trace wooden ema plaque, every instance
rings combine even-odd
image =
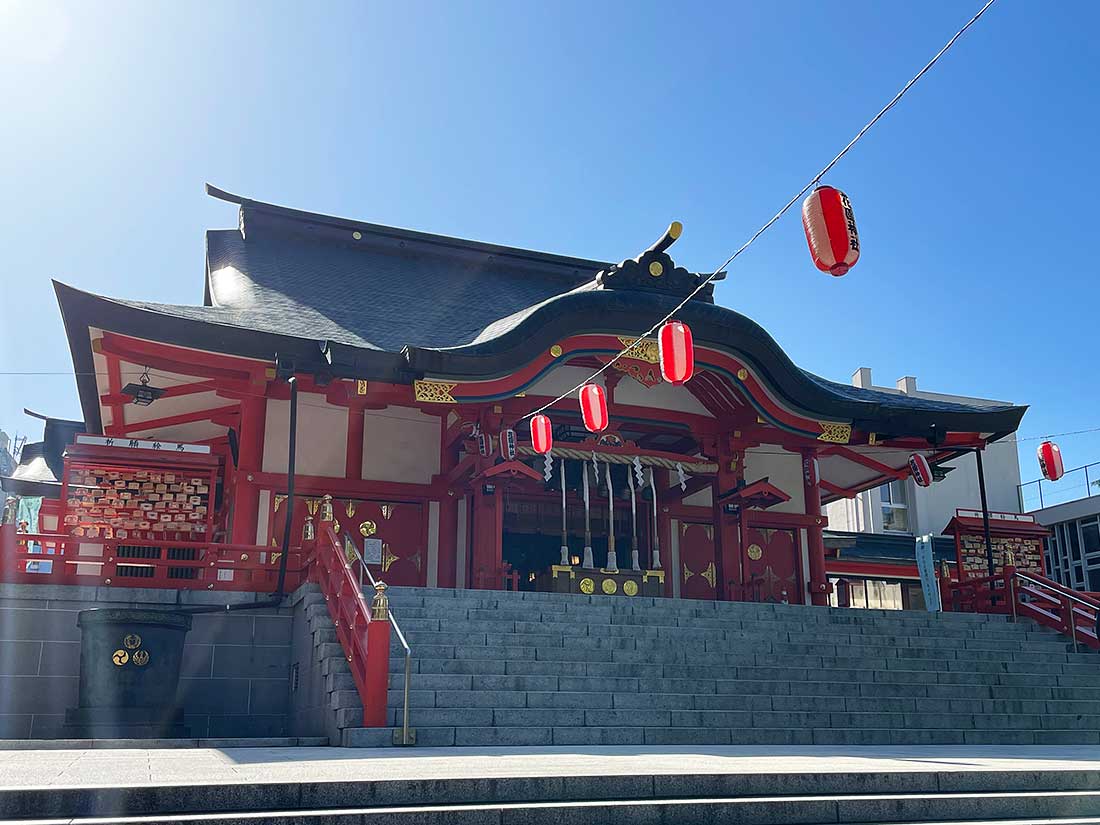
[[[98,443],[75,443],[66,452],[62,492],[64,533],[79,538],[140,542],[153,541],[209,541],[213,518],[213,496],[219,461],[208,453],[154,449],[139,441],[137,447],[118,446],[101,442],[116,441],[126,445],[134,440],[94,437]]]

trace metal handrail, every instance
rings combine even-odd
[[[411,650],[391,608],[389,614],[389,620],[405,652],[405,660],[403,694],[403,714],[401,742],[394,744],[407,745],[414,744],[409,741],[409,718],[410,696]],[[359,586],[361,592],[364,583],[363,578],[364,570],[373,588],[377,588],[377,583],[370,571],[358,547],[348,532],[344,530],[343,539],[345,552],[350,549],[354,554],[359,563]]]
[[[1052,591],[1067,601],[1082,605],[1094,611],[1094,629],[1097,639],[1100,639],[1100,607],[1094,601],[1083,598],[1073,593],[1070,589],[1056,583],[1043,581],[1016,570],[1014,575],[1027,582]],[[1069,626],[1074,652],[1078,652],[1076,609],[1071,605],[1067,605],[1067,615],[1066,620]]]
[[[1052,590],[1072,601],[1079,603],[1096,611],[1100,610],[1096,603],[1076,595],[1067,588],[1057,587],[1053,584],[1039,580],[1019,571],[1016,571],[1016,576],[1032,583]]]

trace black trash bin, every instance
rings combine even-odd
[[[73,738],[189,738],[189,731],[183,723],[183,712],[176,702],[185,637],[191,626],[192,616],[186,613],[140,609],[107,608],[81,611],[77,619],[82,635],[80,665],[79,706],[67,711],[64,735]]]

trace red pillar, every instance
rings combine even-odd
[[[825,570],[825,551],[823,539],[823,530],[827,521],[822,514],[820,489],[815,451],[811,449],[802,451],[805,509],[806,514],[815,518],[815,523],[807,527],[809,573],[810,579],[808,586],[812,605],[827,606],[830,587]]]
[[[472,516],[474,521],[472,534],[474,543],[471,549],[473,576],[472,587],[483,589],[494,589],[500,586],[498,574],[502,564],[502,520],[501,495],[499,486],[493,493],[485,493],[483,483],[477,482],[473,495],[474,503]]]
[[[717,542],[715,550],[720,580],[716,595],[720,600],[732,600],[736,597],[737,585],[741,582],[740,547],[740,535],[737,515],[725,513],[718,499],[719,494],[735,487],[743,471],[740,461],[740,455],[733,452],[728,434],[718,437],[717,447],[718,469],[713,494],[713,516]]]
[[[367,645],[367,653],[364,678],[364,710],[363,727],[387,727],[387,706],[390,653],[391,624],[388,619],[372,619],[366,627]]]
[[[241,410],[237,469],[234,474],[231,543],[255,544],[258,514],[258,487],[250,480],[251,473],[261,471],[263,451],[266,410],[266,397],[248,395],[241,399]],[[288,515],[293,507],[288,505]]]

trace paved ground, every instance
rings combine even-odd
[[[284,748],[74,750],[0,751],[0,789],[40,787],[80,787],[161,784],[178,785],[290,781],[294,782],[601,775],[756,774],[766,773],[905,772],[1100,770],[1100,748],[1093,746],[984,746],[838,747],[830,746],[746,747],[695,747],[461,748],[400,750],[390,749]]]

